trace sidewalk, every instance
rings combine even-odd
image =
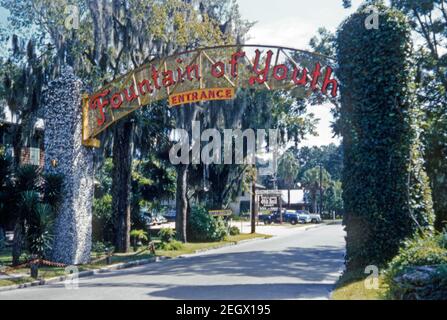
[[[274,236],[278,236],[287,235],[294,232],[298,229],[303,229],[314,228],[325,224],[324,222],[319,224],[302,224],[292,225],[288,223],[281,224],[274,224],[266,225],[260,221],[256,227],[256,233],[259,233]],[[242,233],[251,233],[251,223],[248,221],[240,222],[242,221],[232,221],[229,225],[238,227]]]

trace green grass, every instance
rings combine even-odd
[[[340,278],[332,295],[332,300],[382,300],[386,299],[387,286],[385,285],[383,276],[379,276],[379,289],[366,289],[365,284],[366,276],[361,269],[360,271],[346,272]]]
[[[234,236],[228,236],[225,240],[217,242],[209,242],[191,243],[187,243],[183,245],[182,249],[173,251],[160,250],[156,250],[156,256],[165,256],[173,258],[181,255],[194,253],[199,250],[211,249],[212,248],[217,248],[233,243],[237,243],[241,241],[258,238],[269,238],[272,236],[260,234],[242,234]]]
[[[116,253],[112,256],[111,260],[111,264],[114,264],[130,262],[138,260],[148,259],[155,256],[147,250],[143,249],[135,252],[131,248],[131,252],[127,253]],[[80,267],[88,269],[86,270],[93,269],[98,269],[107,266],[105,256],[103,256],[104,259],[97,262],[93,264],[87,264]],[[92,260],[97,260],[97,254],[92,254]]]
[[[226,240],[218,242],[198,243],[186,243],[181,250],[174,251],[156,250],[156,255],[159,256],[176,257],[180,255],[195,253],[196,251],[205,249],[221,247],[230,243],[236,243],[240,241],[258,238],[268,238],[272,236],[258,234],[242,234],[234,236],[229,236]],[[121,263],[130,262],[138,260],[147,259],[155,256],[147,250],[144,249],[134,252],[132,248],[130,253],[121,254],[117,253],[112,256],[111,265]],[[4,286],[15,285],[34,281],[36,279],[30,278],[30,268],[20,268],[8,273],[11,274],[22,274],[27,275],[23,277],[4,280],[0,280],[0,286]],[[39,268],[39,279],[46,279],[63,276],[65,275],[65,268],[59,267],[49,267],[43,266]],[[79,271],[84,271],[98,269],[107,266],[105,258],[93,264],[89,264],[78,266]],[[0,251],[0,264],[6,265],[10,265],[12,260],[10,247],[9,249]],[[102,256],[92,252],[92,260],[96,260]]]
[[[22,277],[20,278],[16,278],[5,280],[0,280],[0,287],[3,286],[20,285],[18,284],[26,283],[34,281],[35,280],[29,277]]]
[[[123,254],[115,254],[112,258],[112,264],[135,261],[136,260],[147,259],[154,256],[149,251],[145,250],[140,250],[140,251]],[[30,277],[30,270],[27,266],[26,268],[19,268],[12,271],[8,271],[8,274],[22,274],[27,276],[18,278],[0,279],[0,286],[16,285],[37,280]],[[65,268],[57,267],[41,266],[39,268],[38,279],[49,279],[66,275]],[[78,266],[79,272],[97,269],[107,266],[105,259],[93,264],[89,264]],[[10,250],[2,250],[0,253],[0,260],[3,265],[11,265],[11,254]],[[98,254],[94,253],[92,255],[92,261],[98,258]]]
[[[0,265],[8,265],[12,263],[11,250],[10,248],[4,248],[0,250]]]

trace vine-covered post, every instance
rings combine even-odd
[[[337,55],[339,66],[338,75],[341,85],[341,118],[344,154],[343,193],[345,212],[344,222],[347,233],[347,246],[346,263],[348,271],[363,268],[369,265],[382,266],[396,254],[403,240],[414,235],[418,230],[422,231],[430,229],[433,218],[431,196],[427,178],[423,168],[419,139],[420,112],[414,94],[411,31],[405,16],[384,6],[377,6],[380,12],[379,29],[365,28],[365,22],[369,11],[362,8],[346,20],[341,26],[337,35]]]
[[[64,178],[62,200],[55,225],[55,231],[52,256],[54,261],[71,265],[86,263],[90,261],[93,193],[94,188],[93,177],[93,151],[82,145],[82,82],[73,73],[71,68],[67,67],[62,70],[62,75],[56,80],[51,82],[45,93],[44,109],[45,129],[44,143],[45,151],[45,169],[47,173],[61,174]]]

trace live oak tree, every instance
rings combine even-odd
[[[300,98],[296,98],[285,92],[278,92],[241,90],[233,101],[210,103],[206,108],[206,112],[200,113],[200,118],[203,128],[216,128],[222,130],[228,128],[244,130],[249,129],[264,129],[268,135],[268,129],[278,129],[279,133],[278,141],[279,147],[284,146],[289,142],[299,142],[305,134],[314,132],[316,122],[312,115],[306,115],[306,105]],[[252,166],[248,164],[236,164],[232,165],[212,164],[208,166],[199,165],[191,167],[190,174],[191,187],[195,190],[194,196],[198,196],[200,201],[206,204],[209,208],[218,209],[227,208],[229,204],[244,188],[251,175]],[[271,181],[272,175],[264,178]],[[270,140],[267,135],[266,140]]]
[[[39,52],[46,57],[45,69],[49,75],[43,80],[46,83],[57,76],[62,66],[69,65],[73,67],[77,75],[83,79],[87,87],[96,88],[102,83],[110,80],[157,57],[167,55],[201,46],[220,44],[233,41],[227,36],[231,33],[239,37],[239,31],[247,27],[239,15],[234,1],[210,0],[200,2],[200,6],[196,8],[189,1],[167,0],[162,2],[151,0],[138,1],[104,0],[69,1],[63,0],[50,1],[46,0],[22,0],[16,1],[2,0],[1,5],[9,9],[11,14],[8,19],[10,24],[9,30],[15,30],[24,36],[34,40],[39,46]],[[117,124],[113,130],[113,140],[106,134],[101,137],[102,141],[111,140],[113,156],[116,162],[114,167],[112,189],[114,214],[116,223],[116,234],[115,245],[118,251],[125,251],[129,248],[130,182],[132,157],[135,149],[134,142],[136,127],[135,119],[129,118]],[[67,22],[69,5],[75,5],[80,16],[71,16],[72,19],[80,19],[77,27]],[[2,37],[7,40],[8,35]]]
[[[292,149],[293,154],[299,163],[301,167],[298,179],[300,179],[304,173],[308,170],[313,168],[321,164],[328,172],[333,180],[341,180],[341,178],[343,167],[343,149],[342,145],[336,145],[332,142],[331,144],[319,147],[315,146],[310,147],[306,146],[302,147],[298,149]]]
[[[36,50],[36,45],[33,39],[26,41],[20,39],[15,35],[9,34],[5,31],[4,33],[0,32],[0,37],[4,42],[9,40],[11,44],[9,52],[3,52],[6,56],[5,60],[0,60],[0,77],[2,77],[2,81],[0,85],[0,99],[8,105],[9,109],[15,116],[21,126],[11,126],[8,130],[12,137],[13,153],[12,172],[19,170],[22,148],[30,145],[30,138],[33,134],[35,129],[35,123],[40,111],[39,104],[46,79],[51,76],[52,70],[45,65],[48,63],[45,53],[41,53],[42,48]],[[23,243],[23,232],[24,234],[23,222],[19,215],[10,218],[15,220],[13,254],[13,262],[17,264],[22,251]],[[9,199],[3,199],[2,206]],[[6,104],[2,103],[2,109]]]

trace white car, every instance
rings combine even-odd
[[[300,223],[304,224],[309,223],[311,223],[312,219],[310,214],[306,211],[302,210],[298,210],[296,213],[298,214],[298,218],[300,222]]]
[[[311,218],[311,223],[315,223],[318,224],[322,222],[322,219],[320,214],[309,214],[309,215]]]

